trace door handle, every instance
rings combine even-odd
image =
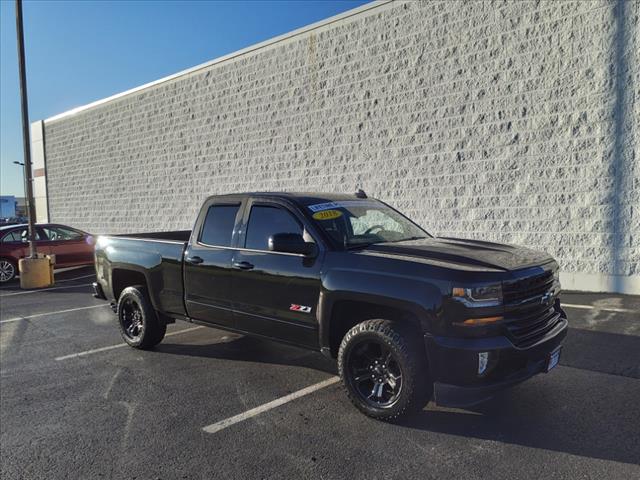
[[[203,263],[204,260],[200,257],[198,256],[194,256],[192,257],[188,257],[184,260],[187,260],[185,261],[191,264],[199,264]]]
[[[246,261],[241,261],[243,262],[233,262],[233,267],[236,268],[243,270],[249,270],[254,268],[254,265]]]

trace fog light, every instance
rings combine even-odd
[[[482,375],[486,370],[488,364],[489,352],[480,352],[478,355],[478,375]]]

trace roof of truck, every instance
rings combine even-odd
[[[355,193],[350,194],[340,193],[308,192],[244,192],[240,193],[216,195],[209,198],[240,197],[240,198],[251,197],[280,198],[294,200],[299,203],[305,205],[326,202],[363,199],[361,197],[357,197]]]

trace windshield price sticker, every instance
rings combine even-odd
[[[324,211],[320,211],[313,214],[313,218],[317,220],[329,220],[337,218],[343,215],[342,214],[339,210],[322,210]]]

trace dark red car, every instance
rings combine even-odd
[[[55,254],[55,264],[57,268],[93,264],[94,246],[94,241],[91,235],[80,230],[63,225],[55,224],[36,224],[37,249],[38,253],[49,254]],[[20,224],[0,227],[0,283],[4,283],[13,279],[18,274],[18,260],[29,255],[29,248],[27,231],[28,227],[26,224]]]

